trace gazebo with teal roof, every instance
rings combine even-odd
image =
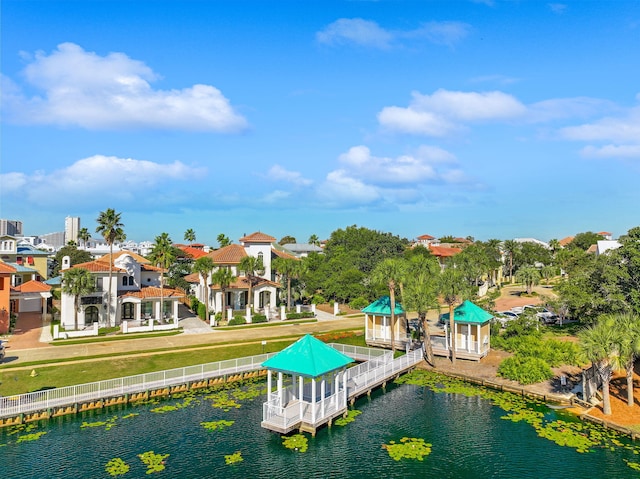
[[[490,321],[494,316],[470,301],[466,300],[463,303],[454,309],[454,317],[456,356],[462,358],[478,360],[487,355],[490,349]],[[444,348],[447,356],[450,346],[451,338],[447,330],[449,326],[449,313],[445,313],[440,319],[444,321],[445,327]],[[437,344],[432,343],[434,354],[438,354],[437,348]],[[437,337],[432,337],[432,340],[437,340]]]
[[[296,429],[308,431],[314,434],[318,427],[345,413],[347,409],[347,386],[346,367],[355,360],[307,334],[296,342],[270,358],[262,364],[267,370],[267,400],[263,406],[263,416],[262,427],[281,433],[287,433]],[[273,391],[273,373],[277,373],[276,391]],[[290,386],[285,386],[285,376],[291,377]]]
[[[389,296],[383,296],[361,310],[365,313],[365,338],[367,345],[382,347],[391,347],[391,301]],[[394,337],[394,341],[397,347],[404,348],[409,337],[407,331],[406,313],[401,304],[396,301],[394,311],[395,320]]]

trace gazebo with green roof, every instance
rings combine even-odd
[[[454,310],[455,338],[456,356],[462,358],[478,360],[487,355],[490,349],[490,321],[494,316],[470,301],[466,300]],[[446,330],[449,323],[449,313],[445,313],[441,318],[445,325],[445,342],[444,346],[447,354],[450,347],[450,336]],[[438,354],[438,344],[434,343],[432,346],[434,354]]]
[[[391,301],[389,296],[383,296],[361,310],[365,313],[365,338],[367,345],[381,347],[391,347]],[[394,341],[397,347],[404,348],[409,338],[405,311],[399,302],[395,302],[394,317],[395,315]]]
[[[262,364],[267,370],[267,400],[263,406],[263,427],[281,433],[287,433],[295,429],[305,430],[314,433],[319,426],[331,422],[333,418],[343,414],[347,409],[346,367],[354,360],[310,335],[306,335],[299,340],[267,360]],[[272,376],[275,371],[277,375],[276,391],[273,393]],[[292,377],[290,386],[284,387],[284,375]]]

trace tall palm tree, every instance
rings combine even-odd
[[[635,361],[640,354],[640,316],[633,314],[616,314],[609,317],[615,326],[617,337],[617,355],[614,356],[614,366],[618,369],[625,369],[627,386],[627,402],[629,407],[634,406],[634,391],[633,378]]]
[[[295,271],[298,266],[299,260],[291,258],[282,258],[278,257],[273,260],[273,268],[279,273],[286,279],[287,287],[287,309],[291,309],[291,281],[294,275]]]
[[[441,274],[439,280],[439,291],[442,295],[445,302],[448,306],[449,312],[450,346],[451,360],[454,365],[456,361],[456,335],[454,313],[454,305],[460,300],[470,295],[470,289],[469,285],[465,280],[461,272],[453,266],[449,266],[444,269]]]
[[[85,249],[86,249],[87,245],[87,241],[91,238],[90,234],[87,228],[83,226],[78,232],[78,239],[83,242],[82,243]]]
[[[244,256],[239,263],[239,270],[245,273],[249,287],[248,295],[250,310],[253,311],[253,286],[258,282],[258,275],[264,273],[264,266],[261,258],[252,256]]]
[[[217,240],[220,248],[227,246],[231,244],[231,241],[225,234],[221,233],[217,236]]]
[[[580,345],[584,353],[594,366],[602,382],[603,396],[603,412],[606,416],[611,414],[609,384],[611,379],[613,358],[617,351],[618,346],[617,341],[617,333],[615,323],[612,317],[605,317],[598,318],[595,324],[585,329],[579,333]]]
[[[320,241],[317,235],[315,234],[311,234],[308,240],[308,242],[309,244],[317,246],[320,246]]]
[[[218,285],[221,291],[222,299],[222,318],[225,318],[226,302],[226,292],[229,287],[236,279],[232,272],[230,268],[224,267],[220,267],[212,276],[212,283]]]
[[[197,259],[194,263],[193,268],[193,272],[198,273],[203,281],[205,288],[205,319],[208,320],[209,316],[209,301],[210,291],[208,281],[209,277],[215,268],[216,266],[212,258],[208,256],[204,256]]]
[[[81,297],[89,294],[95,291],[95,280],[91,273],[87,269],[78,267],[67,270],[63,273],[62,286],[62,291],[67,294],[74,296],[74,301],[75,305],[74,312],[74,327],[76,331],[78,328],[78,314],[81,304]]]
[[[539,284],[541,276],[540,271],[536,268],[532,266],[526,266],[518,270],[516,277],[518,281],[524,284],[526,289],[526,294],[531,294],[533,286]]]
[[[196,239],[196,235],[194,230],[190,228],[186,230],[184,234],[184,240],[189,242],[191,245]]]
[[[111,302],[112,279],[113,263],[113,245],[115,241],[125,241],[124,225],[121,221],[121,213],[117,213],[114,209],[111,208],[99,213],[97,220],[98,225],[96,229],[97,233],[101,234],[109,246],[109,274],[107,298],[107,326],[111,326],[111,317],[114,312]]]
[[[161,292],[160,297],[160,318],[163,318],[164,312],[164,271],[166,270],[172,265],[176,258],[176,256],[172,241],[168,233],[164,232],[162,234],[156,237],[149,258],[155,265],[161,269],[161,273],[160,288]]]
[[[396,258],[387,258],[378,263],[372,273],[371,279],[374,284],[385,285],[388,287],[390,300],[390,318],[391,344],[392,350],[395,354],[395,291],[396,287],[401,280],[404,274],[400,259]]]
[[[518,249],[519,245],[515,240],[507,240],[503,242],[503,250],[506,255],[508,255],[509,261],[509,275],[510,283],[513,283],[513,263],[514,255]]]

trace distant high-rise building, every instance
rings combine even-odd
[[[68,244],[71,240],[78,244],[78,235],[80,228],[80,217],[75,217],[67,216],[65,219],[65,244]]]
[[[22,236],[23,232],[23,225],[21,221],[4,219],[0,219],[0,235]]]

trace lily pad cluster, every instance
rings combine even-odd
[[[225,463],[228,465],[232,465],[240,462],[244,460],[242,456],[241,451],[238,451],[234,453],[229,455],[225,455]]]
[[[109,475],[114,476],[124,475],[129,471],[130,467],[125,461],[118,457],[119,458],[114,458],[107,462],[105,466],[105,470]]]
[[[205,422],[201,422],[201,424],[206,430],[213,431],[222,430],[234,424],[234,421],[220,420],[219,421]]]
[[[138,413],[130,413],[120,418],[117,416],[113,416],[108,419],[104,421],[100,421],[90,422],[83,421],[80,427],[83,429],[86,428],[104,427],[107,431],[114,427],[120,419],[129,419],[139,415]]]
[[[283,444],[286,448],[297,451],[303,453],[307,451],[308,447],[308,440],[306,436],[302,434],[296,434],[289,436],[281,436],[283,440]]]
[[[346,417],[344,417],[337,419],[334,423],[339,426],[345,426],[350,423],[355,421],[356,417],[361,414],[361,411],[357,410],[353,409],[355,410],[349,410],[347,413]]]
[[[157,454],[152,451],[148,451],[138,455],[142,462],[147,466],[147,470],[146,474],[150,474],[152,473],[161,471],[165,469],[165,460],[170,454]]]
[[[399,443],[392,441],[388,444],[383,444],[382,448],[386,449],[390,457],[398,462],[402,459],[415,459],[419,461],[423,461],[424,457],[430,455],[432,448],[432,443],[426,443],[424,439],[420,438],[416,438],[402,437]]]

